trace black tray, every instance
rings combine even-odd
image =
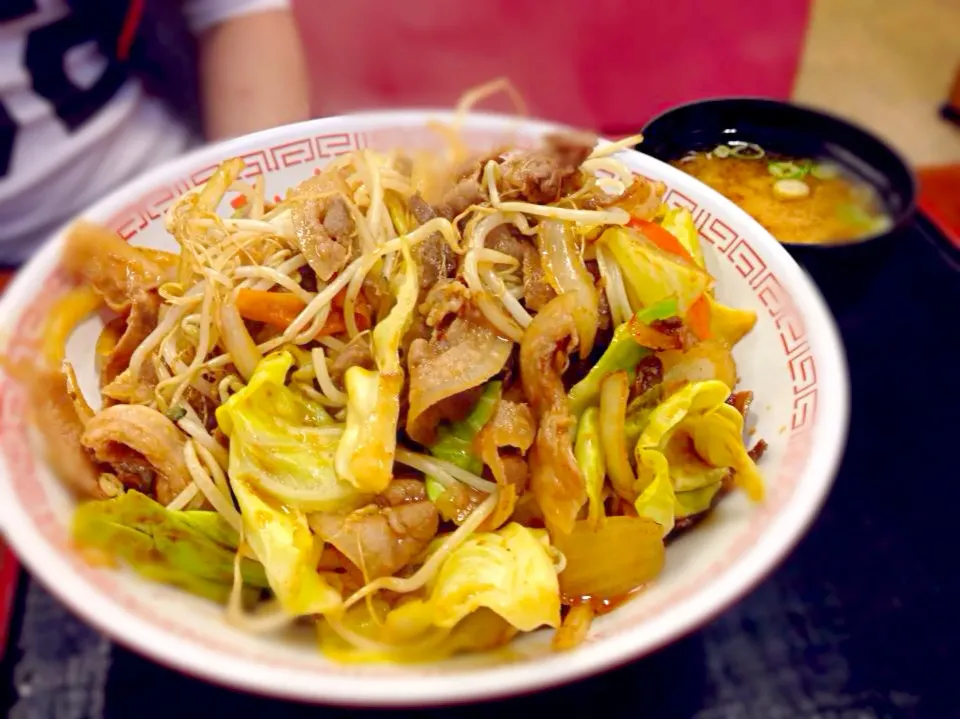
[[[613,672],[549,692],[491,704],[400,713],[407,716],[526,716],[542,711],[557,717],[651,717],[717,719],[959,717],[960,643],[960,545],[952,514],[960,504],[960,478],[957,449],[960,444],[960,389],[955,354],[960,298],[957,253],[922,216],[865,293],[836,317],[847,349],[852,385],[852,414],[848,448],[835,487],[815,525],[787,561],[749,596],[701,630],[648,657]],[[193,680],[115,646],[102,712],[107,717],[144,719],[210,715],[289,717],[348,717],[368,712],[300,706],[236,693]],[[52,695],[45,706],[58,704]]]

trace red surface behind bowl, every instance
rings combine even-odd
[[[2,538],[0,538],[0,659],[4,656],[6,646],[9,635],[9,631],[17,580],[19,571],[19,566],[14,555],[7,547]]]
[[[791,94],[802,48],[811,0],[713,2],[674,0],[666,7],[605,1],[563,0],[547,5],[539,0],[518,0],[481,3],[452,3],[445,0],[412,0],[400,4],[372,0],[334,3],[294,0],[313,81],[312,110],[317,117],[365,109],[420,106],[447,107],[468,88],[500,76],[509,77],[527,101],[534,116],[614,134],[635,132],[651,117],[674,105],[709,96],[752,95],[786,99]],[[487,108],[505,110],[502,97]],[[383,54],[371,53],[371,48],[383,48]]]

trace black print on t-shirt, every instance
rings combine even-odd
[[[79,16],[72,13],[52,23],[38,28],[29,33],[25,46],[23,64],[30,74],[32,87],[37,94],[50,102],[56,113],[70,131],[77,129],[104,107],[122,85],[126,76],[124,69],[115,58],[108,57],[104,71],[90,87],[82,87],[75,84],[66,72],[66,58],[69,50],[96,39],[95,31]],[[15,120],[0,100],[0,177],[5,176],[9,169],[18,130]],[[34,0],[0,0],[0,21],[18,19],[37,9]]]
[[[0,22],[15,20],[22,18],[38,10],[35,0],[3,0],[0,3]]]

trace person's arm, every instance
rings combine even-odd
[[[309,88],[301,41],[292,13],[284,0],[194,0],[193,5],[209,13],[205,22],[197,23],[200,48],[200,75],[205,135],[212,140],[233,136],[309,118]]]

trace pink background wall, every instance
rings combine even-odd
[[[295,0],[313,80],[313,109],[319,115],[378,107],[415,106],[451,106],[465,89],[499,76],[509,76],[525,96],[534,115],[613,133],[631,131],[662,109],[695,98],[727,94],[752,94],[786,98],[790,95],[802,45],[810,0],[665,0],[642,2],[609,0]],[[495,103],[489,109],[506,109]]]

